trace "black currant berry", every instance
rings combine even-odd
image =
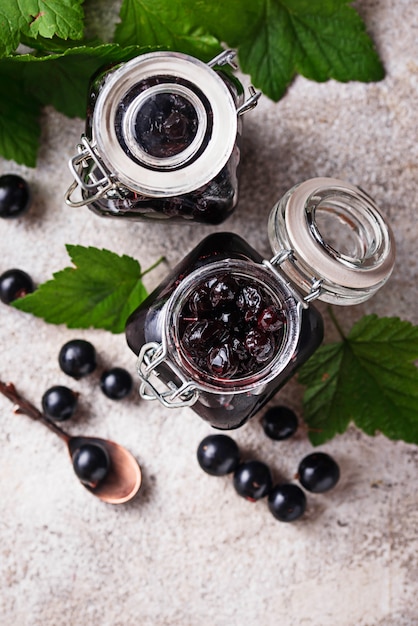
[[[298,420],[294,411],[287,407],[283,406],[275,406],[268,409],[262,418],[261,423],[265,434],[270,438],[274,440],[284,440],[292,436],[296,432],[298,425]]]
[[[88,443],[77,448],[72,456],[73,466],[75,472],[80,481],[84,484],[94,488],[105,478],[110,468],[110,459],[107,450],[98,444]]]
[[[307,456],[300,462],[298,470],[298,478],[304,488],[311,492],[318,493],[323,493],[333,488],[337,483],[340,477],[340,473],[339,466],[332,457],[325,453],[321,452],[316,452]]]
[[[210,435],[204,438],[199,445],[197,451],[197,459],[200,466],[206,473],[216,476],[222,476],[235,471],[239,463],[239,448],[235,441],[230,436],[220,434]]]
[[[115,367],[105,372],[101,375],[100,385],[103,392],[109,399],[119,400],[126,397],[131,392],[133,384],[132,377],[128,371],[119,367]]]
[[[273,516],[280,521],[287,522],[291,522],[301,517],[304,513],[306,509],[306,497],[301,488],[296,485],[288,483],[290,484],[280,484],[273,487],[268,496],[268,507]]]
[[[19,269],[11,269],[4,272],[0,277],[0,299],[3,303],[8,304],[34,291],[34,285],[31,277],[25,272]]]
[[[24,214],[29,208],[32,200],[31,193],[28,183],[20,176],[13,174],[7,174],[0,177],[0,218],[15,218]]]
[[[272,487],[272,479],[269,467],[264,463],[256,460],[252,460],[240,464],[234,472],[233,483],[238,494],[251,501],[255,501],[268,495]]]
[[[94,347],[90,342],[80,339],[76,339],[70,341],[63,345],[59,353],[59,365],[62,371],[73,378],[79,379],[89,374],[95,370],[96,366],[96,352]]]
[[[77,404],[78,395],[67,387],[58,385],[50,388],[42,395],[42,404],[43,410],[47,417],[51,418],[58,421],[63,421],[72,417],[76,408]]]

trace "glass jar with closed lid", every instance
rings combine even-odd
[[[140,395],[147,400],[157,399],[166,407],[190,406],[201,417],[217,428],[228,429],[239,427],[262,408],[319,346],[323,338],[323,320],[312,301],[316,299],[339,305],[357,304],[371,297],[388,279],[394,266],[395,247],[392,233],[371,198],[359,188],[337,179],[315,178],[295,186],[272,208],[268,228],[274,256],[267,261],[244,240],[236,234],[225,232],[209,235],[178,264],[163,282],[129,318],[126,328],[127,345],[138,355],[138,373],[141,380]]]
[[[85,133],[69,165],[74,179],[66,194],[66,203],[72,207],[86,206],[101,216],[139,220],[182,221],[218,224],[232,213],[238,199],[238,171],[243,114],[255,106],[260,95],[249,87],[249,98],[245,100],[243,86],[233,74],[222,69],[228,65],[234,67],[234,51],[226,50],[207,64],[193,57],[181,53],[161,51],[144,54],[99,73],[91,83]],[[77,189],[82,198],[76,199]]]

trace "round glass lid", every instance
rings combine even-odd
[[[216,176],[228,160],[235,144],[237,129],[237,111],[232,95],[218,73],[202,62],[190,56],[172,52],[156,52],[139,56],[120,66],[109,75],[98,97],[93,117],[93,138],[101,157],[109,171],[125,186],[144,195],[159,197],[187,193],[199,188]]]
[[[269,236],[275,254],[288,249],[290,253],[282,265],[282,270],[307,293],[319,280],[321,285],[319,299],[336,304],[353,304],[366,300],[385,283],[392,271],[395,258],[395,244],[391,229],[384,220],[372,198],[358,187],[334,178],[313,178],[292,188],[272,210],[269,223]]]

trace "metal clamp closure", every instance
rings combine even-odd
[[[248,111],[253,109],[257,104],[259,99],[262,94],[262,91],[257,92],[251,84],[248,88],[249,94],[250,94],[248,98],[237,110],[237,115],[240,116]]]
[[[317,298],[321,295],[322,291],[323,280],[315,277],[311,280],[311,284],[309,292],[303,297],[299,292],[281,267],[282,264],[286,261],[293,263],[294,267],[296,262],[293,250],[288,249],[278,252],[270,261],[264,260],[262,263],[272,271],[280,278],[285,281],[287,286],[294,296],[297,301],[305,308],[307,308],[310,302]]]
[[[77,147],[78,153],[69,161],[69,167],[75,179],[68,189],[65,195],[65,200],[68,205],[74,208],[90,204],[103,196],[112,189],[116,188],[116,184],[112,181],[111,176],[95,151],[95,146],[90,144],[89,140],[83,135],[81,142]],[[78,186],[87,193],[88,197],[78,201],[71,199],[71,195]],[[90,167],[90,162],[94,163],[94,168]],[[84,176],[88,169],[90,170],[86,176]],[[101,177],[96,177],[98,173]]]
[[[229,65],[232,69],[237,70],[238,66],[235,62],[236,51],[231,49],[226,49],[206,64],[210,67]],[[237,115],[239,116],[254,108],[262,94],[262,91],[257,92],[251,84],[248,89],[249,93],[249,97],[237,110]]]
[[[141,397],[145,400],[153,400],[157,399],[162,405],[168,408],[176,408],[188,406],[192,406],[198,399],[198,392],[191,380],[186,380],[180,370],[172,363],[166,360],[167,354],[166,346],[156,342],[149,342],[142,347],[139,354],[137,362],[137,372],[142,382],[139,391]],[[170,369],[181,384],[178,386],[171,380],[167,382],[161,380],[160,375],[157,369],[162,363],[166,369]],[[156,384],[150,380],[152,373],[159,380],[161,389],[157,388]]]
[[[237,70],[238,68],[237,64],[235,63],[234,59],[236,55],[236,51],[232,49],[228,49],[223,51],[208,62],[207,65],[212,68],[216,66],[220,66],[229,65],[232,69]]]

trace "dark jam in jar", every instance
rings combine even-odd
[[[222,274],[218,277],[202,281],[190,295],[188,300],[180,312],[178,333],[183,353],[192,364],[204,374],[221,379],[240,379],[262,368],[272,360],[283,339],[286,317],[279,302],[275,302],[263,285],[227,274]]]

